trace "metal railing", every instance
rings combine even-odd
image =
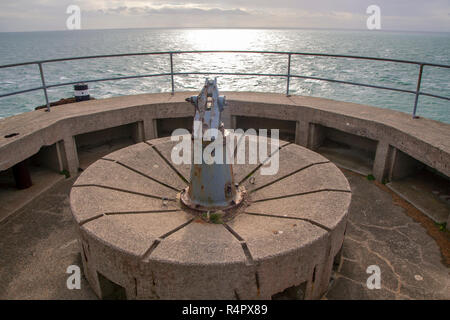
[[[0,98],[10,96],[21,94],[38,90],[43,90],[47,107],[47,111],[50,111],[50,105],[48,97],[47,90],[51,88],[73,85],[81,83],[88,83],[142,78],[171,76],[171,91],[173,95],[175,91],[174,77],[185,75],[215,75],[238,76],[252,76],[275,77],[286,78],[287,82],[286,95],[289,96],[290,92],[290,82],[291,78],[316,80],[385,90],[413,94],[415,95],[414,107],[412,112],[413,118],[416,118],[417,107],[420,96],[427,96],[439,99],[450,100],[450,97],[447,97],[421,91],[422,76],[425,67],[445,68],[449,69],[450,65],[439,64],[405,60],[358,56],[317,53],[287,52],[269,51],[235,51],[231,50],[223,51],[177,51],[155,52],[132,53],[76,57],[53,59],[36,61],[4,65],[0,66],[0,69],[7,68],[30,65],[37,65],[39,69],[42,85],[38,87],[12,92],[4,94],[0,94]],[[419,66],[416,90],[411,90],[341,80],[299,75],[291,73],[291,68],[292,56],[304,56],[351,59],[390,62],[394,63],[415,65]],[[46,84],[43,68],[43,64],[68,61],[135,56],[148,56],[151,55],[167,55],[170,60],[170,72],[166,73],[149,74],[108,78],[92,79],[88,79],[80,81],[54,84]],[[254,73],[222,72],[174,72],[174,67],[173,56],[184,54],[205,54],[208,53],[256,54],[271,55],[283,55],[287,56],[287,74]]]

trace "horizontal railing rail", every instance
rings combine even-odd
[[[226,50],[208,50],[204,51],[176,51],[154,52],[130,53],[103,55],[85,56],[42,60],[11,64],[1,65],[0,69],[31,65],[38,65],[41,81],[41,86],[18,91],[0,94],[0,98],[17,95],[39,90],[43,90],[47,107],[47,111],[50,111],[50,104],[47,89],[83,83],[90,83],[108,81],[156,77],[171,77],[171,91],[174,95],[175,89],[174,76],[197,75],[214,75],[237,76],[251,76],[274,77],[286,78],[286,95],[289,96],[290,92],[290,82],[291,78],[298,79],[306,79],[336,83],[406,93],[415,95],[415,99],[412,114],[413,118],[416,118],[418,102],[420,96],[426,96],[449,101],[450,97],[443,96],[427,92],[421,91],[422,78],[425,66],[429,67],[450,69],[450,65],[395,59],[346,55],[318,53],[288,52],[269,51],[248,51]],[[292,56],[303,56],[350,59],[386,62],[405,64],[410,64],[419,66],[416,90],[411,90],[342,80],[300,75],[291,73]],[[85,60],[107,58],[138,56],[148,56],[150,55],[165,55],[169,56],[170,62],[170,72],[105,78],[80,80],[79,81],[50,84],[46,84],[43,64],[79,60]],[[216,72],[212,71],[204,72],[174,72],[173,55],[190,54],[213,54],[215,53],[250,54],[259,54],[282,55],[287,56],[287,72],[279,74],[277,73],[256,73],[234,72]]]

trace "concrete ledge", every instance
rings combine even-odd
[[[265,118],[260,121],[266,126],[274,119],[274,125],[283,121],[296,122],[295,130],[289,125],[290,134],[295,135],[295,142],[300,145],[315,150],[328,138],[340,140],[357,147],[347,154],[372,154],[372,159],[367,158],[364,172],[371,170],[376,179],[381,182],[392,181],[410,173],[419,165],[424,164],[436,170],[445,176],[450,178],[450,124],[443,123],[425,118],[412,119],[410,115],[400,112],[352,103],[341,102],[327,99],[299,96],[287,97],[281,94],[246,92],[223,92],[227,96],[228,106],[223,114],[223,120],[227,127],[235,128],[239,117]],[[42,110],[25,113],[0,120],[0,171],[5,170],[37,153],[44,146],[58,145],[59,149],[57,162],[74,176],[80,167],[79,152],[76,137],[81,135],[103,130],[111,130],[120,126],[126,126],[132,130],[130,143],[154,139],[167,128],[157,128],[162,119],[169,119],[191,117],[193,113],[191,105],[185,102],[185,98],[190,96],[196,92],[180,92],[173,95],[169,93],[135,95],[88,101],[53,107],[50,113]],[[19,134],[9,138],[4,137],[13,133]]]

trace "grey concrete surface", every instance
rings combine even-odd
[[[405,210],[393,202],[391,195],[382,190],[364,177],[351,173],[345,173],[353,192],[353,200],[349,212],[349,222],[344,242],[342,263],[333,277],[335,278],[325,298],[330,299],[450,299],[449,268],[442,263],[442,256],[436,243],[427,233],[425,229],[405,214]],[[73,264],[81,266],[81,260],[77,238],[76,226],[70,212],[68,195],[75,179],[71,178],[60,182],[45,194],[25,207],[16,215],[0,226],[0,299],[98,299],[83,276],[80,290],[67,290],[66,285],[67,276],[66,268]],[[368,290],[365,283],[369,275],[366,271],[367,267],[375,263],[381,267],[381,290]]]
[[[81,265],[76,226],[70,211],[68,195],[75,179],[67,179],[60,182],[39,198],[25,206],[5,223],[0,225],[0,299],[96,299],[95,295],[89,288],[87,281],[83,278],[81,284],[82,290],[68,290],[66,286],[67,277],[66,270],[69,265]]]
[[[439,223],[445,223],[449,217],[450,207],[450,183],[441,178],[424,173],[413,176],[398,181],[394,181],[387,184],[389,188],[401,196],[433,220]],[[444,183],[438,183],[442,181]]]
[[[443,258],[438,246],[421,225],[405,214],[405,209],[392,202],[392,196],[359,175],[350,173],[346,175],[350,183],[354,195],[350,210],[347,230],[344,243],[342,262],[335,275],[336,280],[326,296],[329,299],[346,299],[350,296],[355,299],[450,299],[450,268],[442,263]],[[381,270],[381,290],[367,290],[366,282],[369,275],[365,271],[369,265],[378,265]],[[450,240],[447,236],[446,248],[450,245]]]
[[[45,168],[32,166],[30,170],[33,185],[27,189],[17,190],[12,174],[4,174],[0,180],[1,187],[0,188],[0,222],[12,215],[34,199],[45,193],[50,188],[55,184],[64,179],[64,175]]]

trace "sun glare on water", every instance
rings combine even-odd
[[[254,49],[258,42],[264,39],[265,35],[265,30],[260,30],[216,29],[198,30],[185,30],[184,35],[188,43],[197,50],[250,50]]]

